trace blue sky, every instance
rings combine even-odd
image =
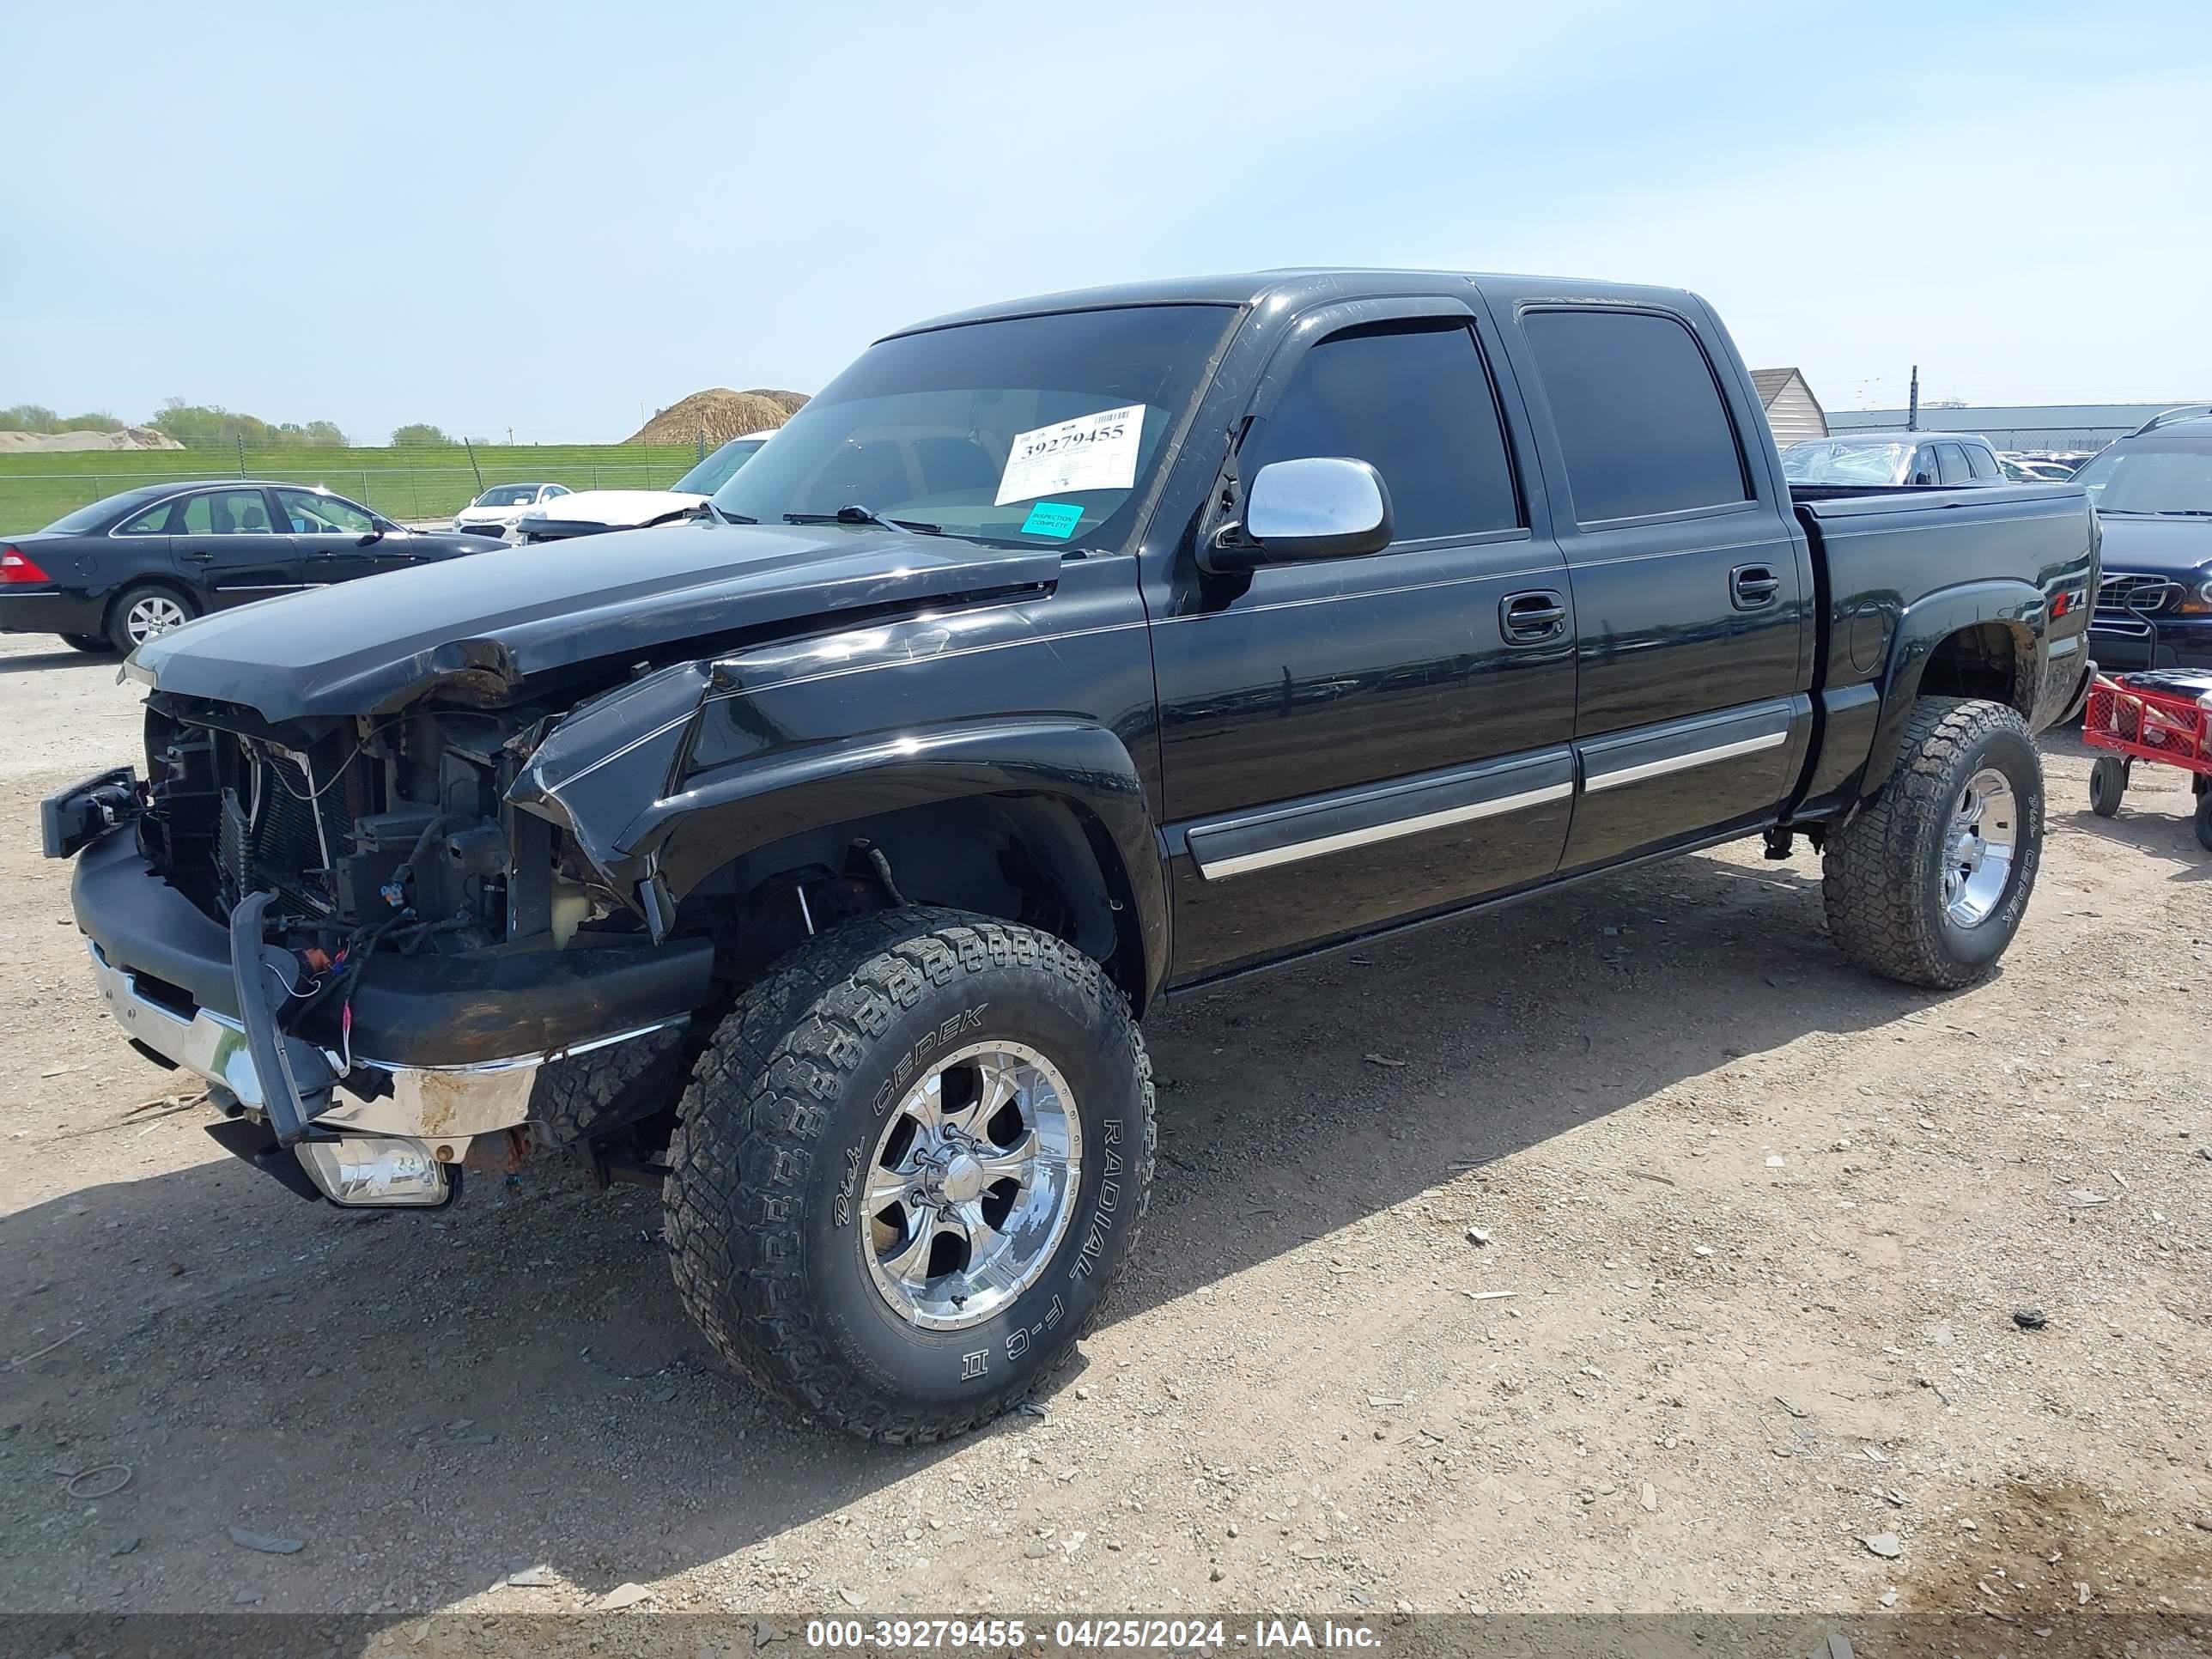
[[[2212,398],[2212,5],[1613,5],[1150,3],[1034,9],[967,5],[422,5],[362,0],[340,7],[113,3],[8,7],[0,19],[6,163],[0,173],[0,398],[144,417],[172,394],[283,420],[333,419],[364,442],[408,420],[520,441],[616,441],[653,409],[707,385],[817,387],[879,331],[979,301],[1140,276],[1321,262],[1561,272],[1695,287],[1717,303],[1754,366],[1799,364],[1832,410],[1899,402],[1917,360],[1926,397],[1997,402]]]

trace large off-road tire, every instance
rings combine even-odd
[[[697,1062],[670,1153],[666,1230],[678,1293],[719,1351],[754,1380],[845,1431],[878,1440],[915,1443],[962,1433],[1023,1400],[1069,1353],[1137,1237],[1146,1210],[1156,1146],[1150,1062],[1125,1000],[1091,959],[1050,934],[952,910],[907,908],[859,918],[809,941],[738,1001]]]
[[[1883,975],[1930,988],[1962,988],[1985,975],[2010,943],[2026,911],[2039,866],[2045,819],[2045,785],[2039,757],[2018,712],[1996,702],[1929,696],[1915,702],[1891,775],[1877,796],[1826,842],[1823,890],[1827,927],[1846,957]]]
[[[127,589],[112,604],[108,614],[108,638],[115,649],[126,654],[149,639],[183,625],[200,613],[196,604],[179,590],[160,583],[140,583]]]
[[[551,1146],[564,1147],[580,1144],[672,1103],[681,1082],[681,1028],[672,1028],[549,1062],[541,1068],[533,1085],[529,1116],[542,1127]]]
[[[2212,792],[2199,790],[2196,797],[2194,814],[2195,832],[2201,846],[2212,852]]]

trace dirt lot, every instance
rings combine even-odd
[[[2073,1611],[2212,1607],[2212,1109],[2205,1082],[2212,884],[2176,774],[2145,774],[2116,823],[2090,817],[2080,746],[2051,742],[2051,836],[2030,921],[1998,977],[1958,997],[1913,994],[1846,969],[1823,939],[1814,863],[1765,864],[1755,846],[1673,862],[1171,1008],[1148,1028],[1163,1085],[1160,1172],[1141,1260],[1042,1407],[948,1448],[873,1449],[801,1424],[727,1375],[678,1311],[649,1194],[595,1195],[562,1173],[477,1183],[443,1217],[364,1216],[301,1203],[214,1149],[199,1109],[134,1111],[179,1087],[123,1048],[90,990],[61,869],[37,857],[35,801],[76,775],[133,757],[136,703],[112,665],[17,639],[0,646],[0,1609],[580,1609],[632,1583],[660,1610],[1755,1609],[1976,1608],[2030,1626]],[[72,1499],[67,1477],[118,1463],[131,1478],[112,1497]],[[241,1547],[230,1528],[302,1543],[289,1555]]]

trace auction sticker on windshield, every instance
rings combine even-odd
[[[1063,492],[1133,488],[1145,410],[1141,404],[1112,409],[1015,435],[994,502],[1000,506]]]

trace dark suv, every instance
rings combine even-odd
[[[2101,665],[2112,668],[2212,668],[2212,413],[2201,407],[2160,416],[2086,463],[2073,480],[2087,491],[2102,524],[2105,567],[2093,619],[2093,653]]]

